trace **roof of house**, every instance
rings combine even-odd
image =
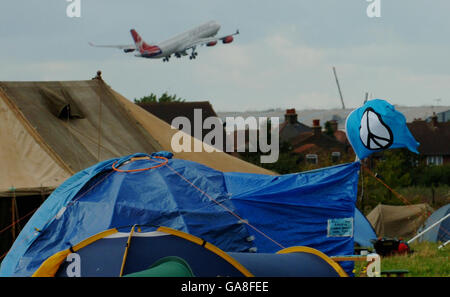
[[[294,153],[302,154],[311,150],[318,150],[320,149],[317,145],[312,143],[308,143],[300,146],[293,150]]]
[[[414,137],[420,144],[418,148],[419,153],[425,155],[450,155],[450,122],[427,122],[423,120],[416,120],[412,122],[407,124],[409,129]]]
[[[340,142],[348,145],[349,143],[347,136],[345,131],[339,130],[338,130],[334,132],[334,137]]]
[[[291,143],[295,147],[294,152],[301,153],[314,147],[324,149],[330,151],[336,151],[347,152],[349,146],[345,144],[332,137],[329,136],[321,132],[318,134],[314,134],[314,132],[304,132],[299,135],[292,140]],[[316,146],[304,146],[308,144],[313,144]]]
[[[194,124],[194,109],[201,109],[202,115],[203,120],[207,118],[212,116],[217,118],[217,115],[209,101],[196,101],[194,102],[163,102],[141,103],[137,103],[138,105],[166,122],[166,123],[171,124],[174,118],[181,116],[188,118]]]
[[[285,141],[289,142],[301,133],[308,132],[312,131],[312,128],[306,125],[299,122],[291,123],[285,121],[279,125],[279,131],[280,141]]]

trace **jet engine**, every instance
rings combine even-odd
[[[227,44],[233,42],[234,39],[233,36],[225,36],[227,37],[223,38],[222,42],[225,44]]]
[[[209,46],[215,46],[217,43],[217,41],[213,41],[209,42],[205,45],[207,46],[211,47]]]

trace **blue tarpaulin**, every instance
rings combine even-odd
[[[352,163],[329,167],[298,174],[290,174],[279,176],[239,173],[224,173],[228,191],[231,193],[231,199],[239,214],[253,226],[257,226],[260,232],[248,227],[249,232],[255,237],[255,244],[260,252],[276,252],[281,248],[263,235],[269,234],[270,238],[286,247],[301,245],[311,247],[321,251],[330,256],[353,254],[354,244],[354,236],[337,236],[328,233],[328,227],[330,220],[348,218],[353,220],[357,193],[358,175],[360,162]],[[349,272],[351,264],[346,262],[343,267]]]
[[[33,216],[20,234],[0,267],[0,276],[29,276],[50,256],[106,229],[136,225],[168,226],[202,238],[228,252],[246,252],[255,248],[260,252],[278,252],[282,247],[307,246],[315,248],[330,256],[337,255],[348,255],[353,253],[353,226],[347,222],[354,220],[354,216],[359,166],[358,162],[340,165],[302,173],[278,176],[238,173],[224,173],[194,162],[176,159],[169,159],[167,165],[148,170],[135,172],[119,172],[112,170],[112,165],[117,162],[121,169],[131,170],[146,168],[150,160],[140,160],[124,163],[134,157],[142,157],[146,154],[137,154],[102,162],[78,173],[70,178],[54,191]],[[351,275],[351,266],[343,266]]]

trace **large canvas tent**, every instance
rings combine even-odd
[[[0,197],[10,197],[13,191],[16,196],[49,193],[70,176],[77,172],[104,160],[138,152],[149,153],[162,150],[171,151],[171,137],[178,131],[122,96],[109,87],[99,76],[95,79],[84,81],[23,82],[0,82],[0,138],[0,159],[2,163],[0,174]],[[222,152],[204,153],[183,152],[175,154],[177,158],[192,160],[218,170],[273,174],[269,171]]]
[[[428,204],[424,203],[422,204],[417,204],[400,206],[386,205],[378,204],[367,216],[367,218],[375,230],[377,235],[383,237],[398,237],[409,238],[414,236],[419,227],[423,224],[428,217],[433,211],[433,210]]]
[[[92,80],[80,81],[14,82],[0,82],[0,158],[2,165],[0,172],[0,229],[4,229],[20,218],[24,218],[40,205],[52,191],[72,175],[101,161],[139,152],[148,153],[162,150],[171,151],[171,138],[178,131],[163,121],[141,108],[113,90],[98,76]],[[221,171],[233,171],[270,174],[274,173],[222,152],[181,152],[176,154],[177,158],[195,161]],[[25,221],[12,224],[11,231],[0,233],[0,255],[7,251]],[[193,145],[195,140],[187,135]]]

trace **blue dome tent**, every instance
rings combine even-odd
[[[420,235],[419,240],[423,241],[436,242],[440,242],[445,243],[450,240],[450,217],[443,220],[435,226],[421,236]],[[425,230],[442,219],[450,213],[450,204],[448,204],[443,206],[431,214],[425,222],[423,226],[419,229],[418,233],[419,233]]]
[[[57,253],[47,259],[36,271],[32,276],[41,277],[55,276],[60,277],[97,277],[134,276],[138,277],[149,276],[189,277],[193,276],[202,277],[220,276],[225,277],[277,276],[296,277],[338,277],[347,275],[339,265],[326,255],[314,249],[305,247],[295,247],[282,250],[276,254],[254,253],[227,253],[202,239],[180,231],[165,227],[132,226],[125,228],[115,228],[106,230],[87,239],[68,249]]]
[[[361,247],[373,247],[373,242],[372,244],[371,240],[375,240],[377,239],[377,235],[375,231],[370,223],[367,219],[361,212],[357,207],[355,210],[355,217],[354,238],[355,244],[357,244]]]
[[[102,162],[75,174],[54,191],[27,223],[0,267],[0,276],[30,276],[41,266],[44,261],[56,253],[68,249],[89,237],[109,229],[137,225],[166,226],[198,237],[229,253],[244,253],[253,252],[273,254],[286,248],[302,245],[315,249],[329,256],[353,254],[353,223],[359,166],[359,162],[350,163],[297,174],[278,176],[241,173],[224,173],[194,162],[171,158],[171,153],[162,152],[151,155],[137,154]],[[341,266],[350,274],[354,263],[342,262]]]

